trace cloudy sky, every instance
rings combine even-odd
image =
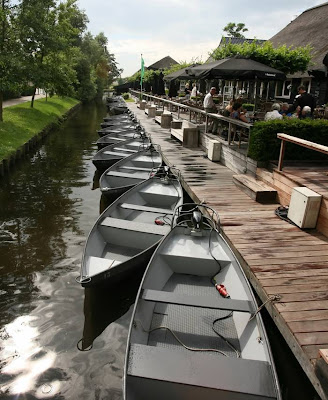
[[[177,61],[190,61],[194,59],[205,61],[208,57],[208,53],[217,46],[223,33],[223,28],[228,22],[245,23],[248,30],[245,35],[249,38],[268,39],[278,32],[305,10],[319,4],[323,4],[324,0],[289,0],[284,3],[274,2],[270,0],[254,1],[196,0],[79,0],[79,7],[85,10],[89,18],[89,30],[95,35],[103,31],[109,40],[109,51],[114,53],[120,67],[124,69],[122,76],[130,76],[140,68],[140,56],[142,52],[146,67],[168,55]]]

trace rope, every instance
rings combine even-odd
[[[287,217],[288,213],[288,206],[279,206],[275,211],[275,215],[276,215],[281,219],[295,226],[297,225]]]
[[[277,294],[275,294],[267,298],[267,300],[260,306],[258,308],[255,313],[251,316],[249,321],[253,320],[256,316],[268,302],[280,301],[281,299],[281,295]]]
[[[196,348],[185,345],[178,337],[169,327],[165,326],[161,326],[148,330],[145,329],[142,324],[141,321],[136,321],[135,319],[134,323],[136,327],[137,322],[139,323],[143,331],[147,333],[150,333],[157,330],[164,329],[170,332],[175,339],[186,349],[190,351],[201,352],[216,352],[228,357],[228,355],[224,352],[220,350],[211,348]]]

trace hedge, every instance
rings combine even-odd
[[[243,103],[242,106],[242,108],[248,111],[254,111],[254,109],[255,105],[253,104],[247,103]]]
[[[315,120],[308,119],[304,120],[292,119],[286,119],[282,120],[264,121],[255,123],[251,131],[248,156],[257,161],[263,161],[278,160],[281,142],[277,137],[277,133],[283,133],[324,145],[328,146],[328,120],[319,119]],[[328,156],[322,153],[304,148],[298,145],[287,143],[284,158],[286,160],[328,160]]]

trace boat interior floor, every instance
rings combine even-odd
[[[150,330],[163,326],[167,327],[175,333],[184,345],[195,348],[214,349],[220,350],[230,357],[237,357],[237,353],[227,343],[223,338],[227,340],[240,352],[240,346],[237,331],[233,320],[231,311],[193,307],[189,306],[170,304],[156,303],[154,311]],[[213,299],[220,297],[209,277],[203,277],[191,275],[174,273],[167,282],[162,291],[173,292],[177,294],[199,296],[213,297]],[[149,334],[148,343],[149,346],[162,347],[182,351],[189,351],[180,344],[168,329],[159,329],[153,331]],[[207,352],[209,356],[217,357],[221,356],[214,352]]]

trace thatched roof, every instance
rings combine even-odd
[[[173,65],[176,64],[178,64],[179,63],[169,56],[167,56],[165,57],[149,66],[148,65],[148,69],[155,70],[168,68]]]
[[[323,4],[307,9],[303,13],[270,39],[274,46],[284,45],[296,47],[301,47],[309,45],[313,48],[313,55],[309,70],[314,70],[325,71],[325,65],[322,63],[324,58],[328,52],[328,43],[327,39],[328,35],[328,3],[323,3]],[[296,77],[308,76],[308,72],[292,75]]]

